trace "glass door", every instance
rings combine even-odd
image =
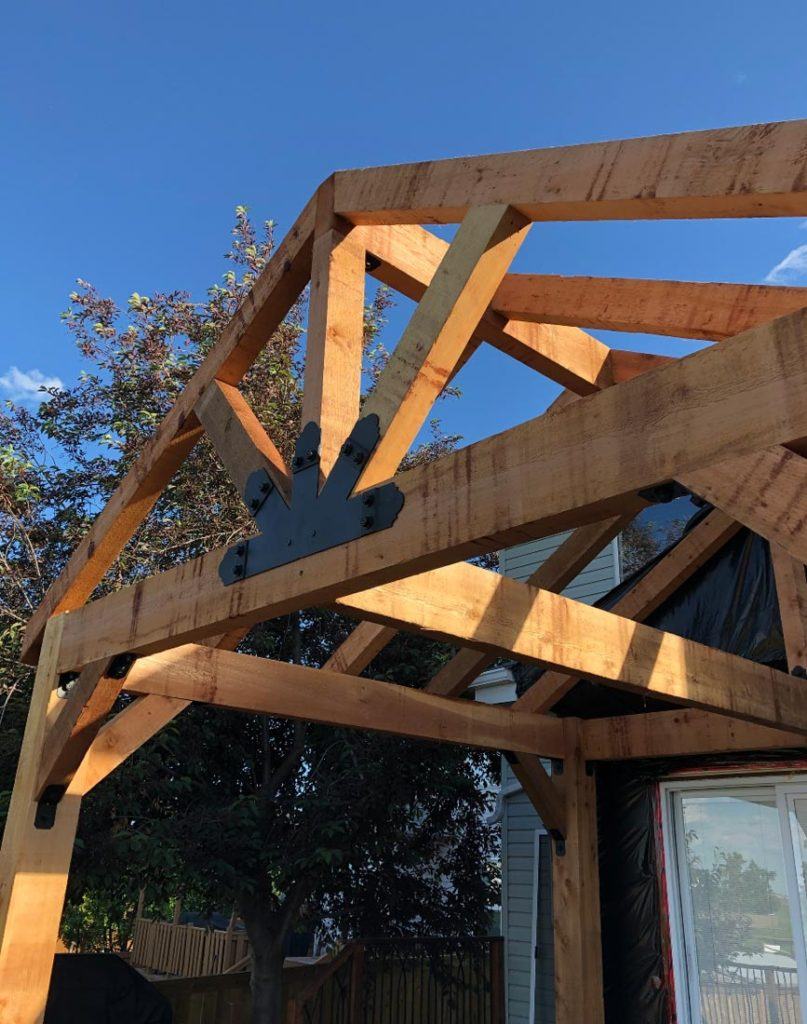
[[[799,904],[783,806],[785,795],[777,785],[735,784],[722,782],[671,789],[669,850],[676,868],[672,889],[678,921],[676,948],[676,987],[682,1019],[694,1024],[805,1024],[798,988],[803,965],[802,918],[793,911],[801,905],[807,922],[807,901]],[[807,788],[800,809],[806,831],[802,833],[807,860]]]

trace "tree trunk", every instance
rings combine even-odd
[[[251,983],[252,1005],[252,1024],[283,1024],[283,1003],[282,980],[284,956],[282,950],[273,945],[270,949],[257,950],[253,945],[253,963]]]
[[[283,945],[285,929],[278,917],[256,899],[241,901],[241,915],[250,941],[253,957],[251,983],[252,1007],[252,1024],[283,1024],[283,1001],[282,980],[284,956]]]

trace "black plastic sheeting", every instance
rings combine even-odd
[[[43,1024],[171,1024],[173,1015],[169,1002],[138,972],[117,956],[110,954],[60,954],[55,957],[50,990]]]
[[[710,769],[723,765],[761,761],[760,753],[710,757],[598,764],[597,780],[606,1024],[665,1024],[673,1019],[673,1002],[667,965],[665,912],[658,835],[658,780],[683,766]],[[645,621],[652,626],[787,671],[780,616],[768,543],[744,528]],[[586,718],[636,713],[673,706],[666,702],[642,697],[583,680],[555,706],[555,713]],[[670,548],[596,603],[610,609]],[[515,665],[518,692],[524,692],[542,673],[539,669]],[[764,752],[766,762],[804,757],[804,752]],[[709,513],[708,507],[689,520],[688,531]]]

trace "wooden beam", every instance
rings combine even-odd
[[[67,794],[83,796],[106,777],[179,714],[187,708],[191,701],[151,695],[135,700],[103,725],[92,742],[68,787]]]
[[[382,436],[361,478],[360,487],[370,487],[393,475],[449,379],[483,313],[526,235],[529,225],[522,216],[504,204],[470,209],[446,252],[372,393],[366,398],[364,415],[377,414]]]
[[[594,777],[588,772],[581,740],[580,725],[576,719],[564,719],[566,749],[562,773],[555,780],[564,797],[567,832],[561,853],[556,846],[553,852],[553,874],[552,895],[554,934],[555,993],[555,1019],[558,1024],[604,1024],[603,983],[596,788]]]
[[[225,587],[218,576],[222,549],[107,596],[70,614],[61,650],[61,669],[72,669],[128,649],[144,653],[311,606],[329,604],[346,593],[534,537],[553,533],[616,515],[631,507],[637,490],[740,453],[807,435],[807,406],[802,400],[807,382],[807,314],[799,312],[621,385],[579,400],[568,407],[398,475],[396,481],[405,501],[394,527]],[[789,551],[807,561],[807,532],[794,524]]]
[[[120,693],[123,679],[110,677],[107,670],[108,662],[103,660],[91,664],[84,668],[65,697],[54,702],[48,715],[47,732],[38,778],[37,789],[38,798],[50,785],[67,786]]]
[[[610,349],[597,339],[578,329],[548,324],[533,324],[510,321],[496,306],[495,301],[483,314],[457,366],[462,365],[483,340],[578,394],[589,394],[613,382],[608,361]],[[373,276],[416,301],[420,300],[448,248],[446,242],[417,225],[400,225],[392,227],[373,226],[356,229],[367,248],[381,263],[371,271]]]
[[[323,667],[336,672],[358,675],[368,666],[373,659],[397,634],[397,629],[369,622],[362,622],[356,627],[330,657]]]
[[[790,675],[593,607],[465,563],[460,563],[338,599],[337,606],[372,620],[557,669],[623,689],[795,731],[807,730],[807,704],[804,700],[804,682]]]
[[[290,474],[283,458],[244,397],[236,386],[214,380],[204,391],[195,407],[195,413],[213,444],[225,468],[241,496],[245,495],[247,480],[252,473],[259,469],[264,469],[287,500],[291,491]]]
[[[56,613],[73,610],[83,605],[150,511],[163,490],[203,432],[193,410],[203,391],[216,379],[236,386],[265,344],[292,307],[308,281],[314,221],[314,203],[312,199],[294,223],[217,342],[121,483],[46,595],[28,625],[22,651],[22,659],[33,660],[47,619]]]
[[[57,655],[65,616],[56,616],[48,622],[30,705],[0,856],[0,1019],[5,1024],[40,1024],[43,1020],[81,802],[79,796],[65,795],[58,804],[52,828],[37,828],[35,824],[37,809],[37,782],[44,745],[47,712],[56,699],[55,688],[58,680]]]
[[[807,288],[738,284],[520,274],[510,274],[505,277],[493,300],[494,306],[512,320],[556,324],[614,331],[638,332],[683,338],[722,341],[768,321],[807,306]]]
[[[555,592],[559,592],[566,588],[603,548],[627,526],[644,504],[638,501],[636,509],[621,516],[612,517],[602,522],[580,527],[571,534],[526,581],[533,586]],[[449,662],[440,669],[426,687],[426,691],[449,696],[459,696],[481,673],[494,664],[496,657],[488,653],[466,648],[460,650]]]
[[[678,474],[677,479],[686,487],[760,535],[784,548],[803,563],[805,559],[805,552],[799,540],[804,524],[804,497],[807,492],[807,458],[779,446],[722,460],[717,464]]]
[[[105,778],[141,746],[190,705],[191,701],[151,694],[136,699],[101,728],[86,753],[68,788],[68,793],[83,795]],[[395,634],[396,630],[370,623],[361,623],[328,660],[324,667],[343,673],[359,674]],[[208,646],[232,651],[241,639],[240,635],[228,635],[208,641]]]
[[[467,701],[453,701],[404,686],[362,678],[328,670],[273,661],[194,645],[187,645],[138,660],[127,678],[126,689],[137,694],[155,694],[243,710],[465,745],[555,756],[561,748],[561,726],[558,719],[529,715]]]
[[[741,528],[740,524],[716,510],[696,526],[662,559],[619,600],[611,610],[620,616],[642,622],[733,537]],[[556,671],[549,671],[539,678],[515,703],[522,710],[546,713],[580,681],[576,676]]]
[[[335,176],[335,211],[355,223],[446,223],[460,221],[470,206],[507,202],[521,210],[531,220],[669,219],[711,217],[807,216],[807,120],[793,121],[651,137],[337,172]]]
[[[566,810],[564,798],[553,778],[546,771],[539,758],[534,755],[524,754],[516,755],[511,752],[506,752],[506,757],[513,773],[536,811],[544,826],[554,839],[562,839],[566,834]]]
[[[807,577],[804,564],[792,558],[785,550],[775,543],[771,543],[770,548],[788,664],[791,671],[799,667],[803,673],[807,668]]]
[[[321,426],[320,466],[322,475],[327,477],[346,438],[359,417],[364,327],[365,250],[357,236],[330,226],[315,238],[313,250],[309,319],[306,349],[302,423],[316,422]]]
[[[804,734],[771,728],[692,708],[680,708],[675,710],[588,720],[581,723],[585,758],[590,761],[697,755],[736,751],[807,747]]]

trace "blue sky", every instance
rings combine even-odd
[[[0,270],[4,316],[0,330],[0,395],[24,390],[24,374],[70,381],[81,365],[57,317],[78,275],[123,303],[130,293],[182,287],[198,294],[221,274],[234,205],[246,202],[255,216],[288,225],[319,181],[336,168],[572,143],[805,116],[807,8],[803,0],[781,0],[770,17],[748,1],[664,4],[465,2],[334,4],[167,2],[63,4],[46,0],[4,10],[0,87],[2,211]],[[535,225],[514,269],[550,272],[758,282],[807,241],[807,232],[797,220]],[[473,440],[541,412],[556,389],[506,357],[485,348],[462,373],[463,399],[441,405],[445,426]],[[679,354],[695,347],[682,341],[600,335],[611,344]],[[794,262],[788,283],[807,283],[807,249]],[[405,304],[394,319],[391,341],[405,315]]]

